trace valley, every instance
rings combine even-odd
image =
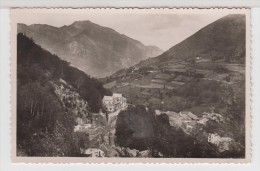
[[[151,65],[142,68],[134,67],[111,76],[108,80],[112,82],[105,83],[104,87],[109,87],[111,91],[115,91],[124,94],[127,98],[129,102],[134,104],[155,105],[157,109],[174,110],[191,110],[196,113],[203,112],[198,107],[200,107],[205,110],[203,101],[199,104],[188,104],[182,107],[177,104],[174,106],[177,101],[186,100],[186,103],[188,103],[185,93],[192,98],[200,98],[195,96],[196,92],[189,92],[193,84],[194,89],[199,86],[203,86],[214,92],[207,92],[210,93],[217,93],[214,91],[218,91],[222,92],[224,87],[228,88],[235,87],[234,91],[238,93],[244,88],[235,86],[240,84],[240,82],[244,81],[243,75],[244,75],[244,64],[230,64],[226,65],[225,62],[217,62],[208,60],[207,62],[196,60],[192,62],[183,61],[176,59],[178,60],[172,60],[166,63],[163,63],[158,66]],[[220,105],[220,97],[211,97],[215,99],[210,99],[205,103],[210,103]],[[210,87],[213,83],[215,87]],[[198,108],[190,109],[194,106]],[[206,104],[208,109],[211,107]],[[172,63],[178,63],[175,65]],[[206,94],[200,96],[206,96]]]
[[[113,92],[122,93],[127,99],[129,104],[136,106],[145,106],[151,113],[152,117],[156,117],[162,114],[167,115],[169,125],[184,132],[179,137],[186,135],[199,138],[193,141],[203,141],[200,143],[212,144],[217,147],[216,151],[220,154],[214,154],[220,156],[235,149],[241,155],[243,152],[243,144],[237,131],[241,131],[242,127],[237,127],[237,125],[243,123],[244,108],[241,105],[241,110],[234,114],[230,113],[230,108],[240,101],[243,96],[242,92],[246,88],[240,84],[244,81],[244,64],[227,64],[223,61],[215,61],[199,59],[198,58],[194,61],[188,61],[181,59],[175,59],[165,63],[161,63],[159,66],[153,65],[137,68],[138,65],[126,70],[118,72],[118,74],[112,75],[108,83],[103,86],[108,88]],[[159,151],[161,157],[166,154],[155,147]],[[212,124],[216,125],[214,129],[209,126]],[[236,116],[236,121],[232,120]]]
[[[243,139],[245,131],[245,65],[243,41],[236,42],[240,44],[234,47],[235,38],[244,36],[243,27],[235,32],[230,32],[229,27],[230,23],[236,25],[240,25],[244,20],[242,16],[229,15],[207,26],[190,37],[157,57],[144,60],[130,68],[121,70],[110,76],[100,79],[104,87],[114,92],[120,93],[127,98],[128,103],[132,105],[134,109],[127,109],[130,114],[138,113],[135,108],[138,106],[148,109],[145,113],[149,113],[152,121],[146,121],[157,125],[152,129],[147,131],[156,134],[153,130],[161,130],[164,126],[157,126],[159,117],[165,117],[166,120],[164,124],[169,124],[170,129],[182,129],[179,133],[179,138],[181,139],[187,136],[190,138],[195,138],[194,143],[204,144],[206,149],[200,149],[206,152],[214,151],[216,156],[227,156],[231,155],[242,156],[245,143]],[[175,156],[178,152],[169,154],[166,151],[170,150],[171,145],[164,145],[166,149],[156,146],[162,142],[146,132],[139,138],[133,136],[130,138],[125,136],[124,133],[119,133],[123,138],[116,140],[121,146],[132,147],[147,146],[141,149],[151,149],[155,150],[164,156],[166,155]],[[213,33],[221,29],[224,34],[229,33],[227,42],[221,44],[219,39]],[[119,129],[129,129],[134,132],[138,131],[130,125],[122,124]],[[144,142],[154,142],[151,144],[141,145],[139,141]],[[178,155],[189,155],[180,151]],[[213,35],[214,36],[210,38],[203,35]],[[168,136],[165,141],[171,141]],[[220,42],[215,44],[212,41]],[[222,53],[227,50],[229,53]],[[215,150],[211,145],[216,146]],[[125,143],[124,139],[129,139]],[[214,51],[207,49],[215,49]],[[236,150],[236,154],[232,153]]]
[[[17,81],[18,93],[17,118],[18,122],[17,144],[18,154],[22,156],[59,156],[82,157],[132,157],[175,158],[245,158],[245,86],[246,81],[245,70],[245,16],[232,14],[224,17],[206,26],[164,53],[157,47],[146,46],[139,42],[108,28],[100,26],[89,21],[77,21],[68,26],[56,27],[35,24],[30,26],[19,24],[17,39]]]

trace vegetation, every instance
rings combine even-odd
[[[54,83],[61,79],[65,80],[68,84],[72,86],[74,91],[78,92],[81,97],[88,102],[91,112],[98,112],[102,106],[102,102],[101,100],[104,94],[110,94],[110,92],[103,88],[101,84],[95,79],[90,77],[77,69],[72,67],[66,62],[61,60],[56,56],[43,49],[39,46],[35,44],[32,40],[21,34],[17,34],[17,39],[17,110],[17,154],[21,154],[31,156],[78,156],[80,153],[80,148],[87,144],[87,135],[75,135],[73,129],[75,124],[75,116],[68,108],[64,108],[61,102],[54,92],[54,88],[52,83]]]
[[[99,79],[104,83],[108,83],[107,87],[116,92],[124,95],[130,104],[128,109],[119,113],[116,124],[116,132],[115,136],[116,144],[123,148],[129,148],[141,151],[145,150],[149,151],[149,157],[200,157],[245,157],[245,78],[244,70],[245,56],[245,15],[228,15],[204,28],[158,57],[145,60],[132,67],[118,71],[110,77]],[[98,112],[102,107],[101,99],[105,95],[112,95],[97,80],[88,76],[79,70],[72,67],[66,62],[61,60],[56,56],[44,50],[22,34],[18,34],[17,97],[17,145],[19,154],[42,156],[78,156],[80,148],[88,148],[88,135],[73,133],[74,119],[74,113],[69,108],[65,108],[62,102],[56,96],[53,89],[53,83],[60,79],[65,80],[84,100],[87,104],[91,112]],[[199,117],[204,122],[199,122],[195,119],[185,122],[195,124],[187,126],[192,129],[189,133],[182,125],[177,127],[171,126],[169,122],[169,116],[172,122],[173,117],[165,114],[155,115],[154,109],[177,112],[184,111],[190,111]],[[232,148],[224,153],[218,153],[216,146],[208,142],[208,134],[216,134],[220,137],[232,139]],[[217,114],[222,120],[207,119],[208,114]],[[99,125],[106,125],[100,121]],[[73,98],[67,101],[76,101]],[[65,106],[74,105],[70,103]]]
[[[40,81],[44,82],[48,79],[58,79],[62,78],[76,89],[81,96],[88,102],[91,110],[97,112],[102,106],[101,100],[105,94],[111,95],[111,92],[103,88],[102,84],[98,82],[98,80],[87,75],[83,72],[75,68],[70,66],[67,62],[60,59],[57,56],[50,53],[34,43],[33,40],[28,38],[22,34],[18,34],[17,39],[18,43],[17,56],[18,70],[20,66],[23,71],[17,70],[18,78],[18,82],[22,85],[32,81]]]
[[[119,114],[117,122],[117,142],[120,146],[136,148],[140,150],[149,149],[158,150],[167,156],[181,156],[185,157],[192,156],[198,156],[238,157],[244,157],[245,153],[244,149],[245,143],[245,84],[243,79],[235,82],[231,85],[222,82],[218,82],[214,80],[194,79],[179,87],[178,89],[166,92],[162,89],[149,89],[149,91],[137,88],[130,88],[124,87],[119,89],[126,95],[129,102],[135,105],[144,105],[151,110],[147,111],[141,107],[134,108]],[[157,109],[165,111],[173,111],[177,112],[184,111],[190,111],[201,118],[204,112],[209,112],[213,106],[215,112],[219,113],[225,118],[225,122],[208,121],[205,126],[197,127],[190,136],[188,136],[180,130],[170,126],[167,115],[153,116],[153,109]],[[207,142],[207,136],[201,136],[202,130],[208,134],[211,133],[216,133],[223,137],[231,137],[235,142],[231,150],[227,152],[219,154],[212,151],[216,150]],[[149,130],[141,124],[142,122],[148,125],[153,124]],[[185,152],[186,147],[181,146],[184,141],[189,148]],[[201,150],[198,151],[204,151],[203,154],[193,150],[197,148]],[[173,152],[176,148],[177,152]]]
[[[170,125],[168,116],[164,114],[157,116],[154,114],[153,110],[148,110],[148,112],[144,106],[138,106],[130,109],[126,111],[121,112],[118,117],[116,128],[117,144],[120,146],[133,148],[139,150],[150,150],[152,153],[152,157],[159,157],[158,152],[162,153],[164,157],[193,157],[197,158],[206,157],[217,157],[218,155],[217,151],[214,146],[213,146],[206,141],[198,140],[195,138],[186,134],[180,129],[178,129]]]

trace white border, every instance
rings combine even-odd
[[[60,165],[48,164],[43,164],[39,165],[35,164],[30,165],[22,164],[11,164],[11,159],[10,126],[9,122],[11,114],[10,111],[10,76],[9,78],[10,70],[9,35],[10,28],[9,23],[9,11],[6,9],[0,9],[0,84],[0,122],[1,126],[0,137],[0,170],[2,171],[9,170],[7,171],[20,170],[32,171],[53,170],[70,170],[74,169],[81,170],[106,170],[110,169],[115,171],[141,169],[149,170],[151,171],[161,169],[165,171],[172,170],[198,170],[202,171],[207,170],[215,171],[224,170],[234,170],[239,171],[246,170],[250,171],[260,170],[260,152],[260,141],[259,137],[260,123],[260,117],[259,113],[260,109],[260,105],[256,105],[260,103],[260,81],[258,73],[260,73],[260,47],[259,49],[260,41],[260,8],[252,10],[252,57],[252,116],[253,125],[252,130],[252,164],[197,164],[193,165],[173,164],[155,164],[157,165],[149,164],[144,165],[142,164],[133,164],[129,165],[121,164],[116,165],[106,164],[64,164]]]
[[[16,6],[23,7],[156,7],[208,7],[212,6],[219,7],[242,7],[240,6],[247,7],[260,6],[260,0],[61,0],[6,0],[0,0],[0,7],[18,7]]]

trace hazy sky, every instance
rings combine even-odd
[[[88,14],[87,15],[81,14],[45,14],[40,13],[36,15],[28,14],[24,14],[21,18],[20,23],[24,23],[28,25],[33,24],[46,24],[58,27],[65,25],[71,25],[74,21],[89,20],[93,22],[102,26],[109,27],[115,30],[132,38],[140,41],[146,45],[154,45],[164,50],[167,50],[174,45],[180,42],[186,38],[193,34],[200,29],[214,21],[226,15],[222,13],[204,14],[138,14],[106,14],[102,13]]]

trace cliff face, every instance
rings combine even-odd
[[[59,27],[59,28],[46,25],[34,24],[28,26],[24,24],[18,24],[18,32],[22,33],[31,38],[38,44],[47,50],[54,54],[56,54],[63,59],[71,63],[71,65],[79,69],[92,76],[99,77],[104,77],[110,75],[118,70],[132,66],[145,59],[157,56],[162,53],[162,50],[154,46],[145,46],[140,42],[119,33],[112,29],[100,26],[89,21],[77,21],[68,26]]]

